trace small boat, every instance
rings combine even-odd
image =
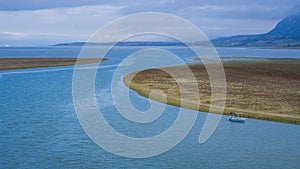
[[[230,117],[229,120],[231,122],[244,123],[245,123],[245,118],[239,117]]]
[[[245,120],[247,119],[240,117],[239,116],[239,115],[233,112],[230,112],[230,116],[231,115],[229,119],[230,122],[245,123]]]

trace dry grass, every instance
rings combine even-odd
[[[225,114],[234,111],[242,113],[246,117],[297,124],[300,124],[300,59],[269,59],[262,61],[233,61],[224,63],[224,68],[226,76],[227,86],[227,93]],[[202,111],[207,111],[211,102],[211,85],[205,67],[200,64],[195,65],[189,65],[196,79],[196,82],[189,79],[182,67],[171,67],[159,69],[152,69],[130,74],[124,77],[124,81],[128,86],[142,95],[148,97],[151,89],[162,89],[167,96],[167,103],[174,105],[179,106],[182,101],[186,103],[193,103],[190,105],[184,105],[183,107],[195,109]],[[185,98],[185,100],[181,100],[181,94],[176,80],[164,71],[173,72],[182,77],[182,81],[185,81],[183,86],[185,94],[189,94],[189,86],[196,83],[198,85],[201,102],[197,103],[193,102],[194,98]],[[153,100],[161,101],[157,95]],[[134,77],[130,84],[128,80]]]
[[[36,68],[47,67],[60,66],[64,66],[75,65],[77,60],[77,58],[0,58],[0,70],[10,70],[17,69]],[[80,64],[85,64],[101,62],[101,61],[108,60],[105,58],[85,58],[83,59],[79,59],[77,63]]]

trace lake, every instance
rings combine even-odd
[[[189,134],[179,144],[169,151],[154,157],[139,159],[121,157],[108,152],[98,146],[89,138],[81,127],[75,112],[72,97],[73,65],[64,67],[42,68],[20,70],[0,71],[0,155],[0,168],[128,168],[267,168],[300,168],[300,126],[260,120],[248,119],[245,124],[230,123],[227,116],[223,116],[218,127],[211,137],[204,144],[199,144],[198,138],[206,117],[208,113],[199,113],[195,123]],[[163,114],[156,120],[148,124],[133,123],[121,116],[114,107],[111,96],[110,82],[117,65],[128,55],[144,47],[115,47],[107,56],[110,60],[103,62],[97,72],[95,94],[99,107],[108,123],[119,132],[132,137],[149,137],[160,133],[169,127],[177,117],[179,108],[167,105]],[[0,52],[0,57],[78,57],[81,47],[1,47]],[[218,52],[221,57],[256,58],[300,58],[300,50],[274,49],[219,48]],[[159,47],[169,50],[187,62],[195,56],[192,52],[181,47]],[[146,110],[149,106],[149,100],[131,91],[129,96],[137,109]]]

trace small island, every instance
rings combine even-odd
[[[101,62],[105,60],[107,60],[107,58],[0,58],[0,70],[12,70],[17,69],[36,68],[48,67],[63,66],[68,66],[78,64],[88,64]]]
[[[223,64],[226,76],[227,86],[226,106],[224,112],[227,116],[232,111],[242,113],[244,117],[296,124],[300,124],[300,59],[263,59],[259,60],[239,61],[238,60],[225,62]],[[166,103],[172,105],[193,109],[193,107],[199,107],[198,111],[208,112],[211,101],[211,88],[208,75],[204,66],[201,63],[188,65],[195,77],[196,81],[188,79],[179,79],[186,82],[188,88],[188,83],[197,83],[199,90],[199,95],[201,100],[199,103],[194,101],[196,99],[188,98],[182,102],[181,106],[180,91],[176,82],[166,71],[184,75],[187,72],[182,71],[181,66],[170,67],[158,69],[150,69],[132,73],[127,75],[123,79],[125,84],[143,96],[148,97],[157,101],[163,102],[159,95],[156,96],[149,92],[153,89],[161,89],[166,95],[167,99]]]

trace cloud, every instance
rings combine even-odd
[[[23,37],[27,36],[27,34],[15,32],[0,32],[0,37]]]
[[[205,33],[210,37],[214,37],[229,36],[233,35],[252,34],[256,34],[265,33],[267,32],[275,26],[278,21],[279,20],[261,19],[246,19],[228,18],[224,19],[224,18],[201,17],[191,21],[199,27]],[[226,32],[226,34],[223,33]]]
[[[6,37],[0,41],[18,39],[20,43],[42,43],[49,44],[58,42],[73,41],[84,41],[97,30],[104,25],[119,17],[140,12],[164,12],[176,15],[185,18],[200,28],[210,37],[225,36],[239,34],[247,34],[262,33],[267,31],[273,27],[279,20],[289,15],[295,14],[300,11],[300,0],[263,0],[245,0],[241,1],[233,0],[228,0],[224,1],[216,0],[187,1],[171,0],[159,0],[155,1],[143,0],[126,0],[122,1],[116,0],[105,1],[93,0],[18,0],[0,1],[0,18],[2,22],[0,27],[1,37]],[[9,34],[9,32],[22,34],[27,36],[19,36],[16,34]]]
[[[37,10],[44,9],[57,8],[74,7],[91,5],[95,5],[99,4],[99,1],[97,0],[83,0],[85,1],[79,0],[33,0],[25,0],[27,1],[21,0],[8,0],[6,1],[0,1],[0,10],[10,11],[29,10]]]
[[[189,6],[182,9],[181,9],[179,13],[183,15],[198,16],[202,17],[223,18],[249,19],[281,19],[285,17],[294,13],[295,9],[295,8],[294,4],[286,4],[282,6],[280,6],[276,4],[270,4],[266,5],[256,4],[249,5],[243,4],[239,4],[237,5],[211,5],[193,6]]]
[[[96,5],[98,6],[86,6],[67,8],[44,9],[40,10],[18,11],[0,11],[0,18],[3,22],[0,28],[0,32],[2,32],[2,36],[4,35],[17,37],[18,36],[26,34],[28,39],[31,39],[31,41],[37,41],[42,38],[43,42],[47,38],[50,43],[60,42],[67,40],[85,40],[93,33],[99,28],[112,20],[122,16],[120,12],[123,6]],[[12,33],[17,32],[19,33]]]

